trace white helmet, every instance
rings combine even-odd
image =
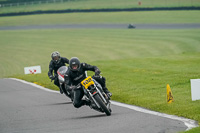
[[[57,51],[56,51],[52,53],[51,56],[52,59],[55,63],[59,63],[61,59],[60,57],[60,53]]]

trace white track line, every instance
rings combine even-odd
[[[137,106],[131,105],[126,104],[117,102],[115,101],[111,101],[112,104],[123,107],[131,109],[136,111],[141,112],[148,114],[154,115],[167,118],[175,120],[182,121],[188,128],[187,127],[186,131],[199,126],[197,121],[181,117],[179,117],[174,115],[170,115],[158,112],[145,109]]]
[[[123,107],[134,110],[140,112],[144,113],[158,116],[171,119],[181,121],[188,127],[186,131],[199,126],[197,121],[181,117],[176,116],[174,115],[170,115],[158,112],[145,109],[137,106],[131,105],[126,104],[114,101],[111,101],[112,104],[115,105]],[[13,78],[8,78],[14,80],[19,81],[26,84],[31,85],[38,88],[43,90],[46,91],[56,93],[60,93],[57,91],[51,90],[49,89],[36,84],[29,82],[19,79]]]

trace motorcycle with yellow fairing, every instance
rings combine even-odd
[[[83,80],[78,86],[78,88],[81,86],[84,92],[84,96],[86,100],[90,100],[91,102],[90,108],[91,108],[97,111],[104,113],[108,116],[112,115],[111,114],[110,101],[110,99],[104,92],[101,85],[94,79],[90,76],[89,76]]]

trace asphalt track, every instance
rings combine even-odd
[[[122,107],[116,104],[111,105],[113,111],[111,116],[107,116],[104,114],[93,110],[86,106],[84,106],[78,109],[74,108],[70,100],[66,96],[62,95],[57,92],[43,89],[39,89],[40,87],[35,86],[25,82],[21,82],[11,79],[0,79],[0,133],[55,133],[89,133],[93,132],[98,133],[148,133],[175,133],[180,131],[184,131],[189,127],[182,121],[163,117],[146,113],[142,113],[126,107]],[[189,120],[192,124],[195,121]]]
[[[0,26],[0,30],[23,30],[40,29],[82,29],[80,28],[85,29],[128,29],[129,24],[64,24],[60,25],[56,24],[58,25],[38,25],[20,26]],[[131,24],[135,27],[131,29],[198,29],[200,28],[200,24],[198,23],[193,23],[191,24]]]

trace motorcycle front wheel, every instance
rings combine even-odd
[[[112,115],[111,114],[111,112],[107,107],[100,97],[99,94],[96,94],[94,97],[94,98],[98,103],[103,110],[106,114],[108,116]]]

